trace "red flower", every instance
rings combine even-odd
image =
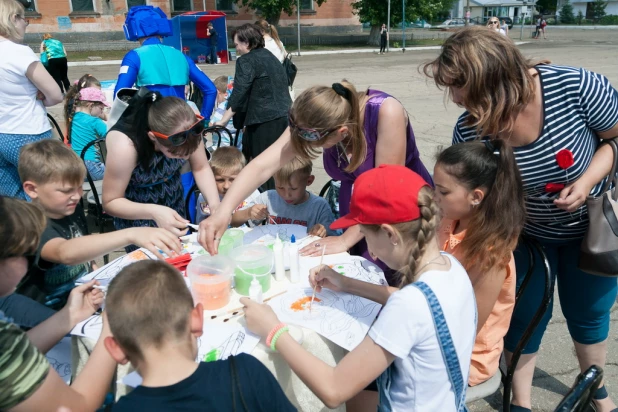
[[[560,168],[564,169],[568,169],[570,167],[574,164],[574,158],[573,154],[570,150],[566,149],[561,149],[556,155],[556,159],[558,164]]]
[[[551,193],[557,193],[564,189],[565,185],[566,184],[556,183],[547,183],[545,186],[545,191]]]

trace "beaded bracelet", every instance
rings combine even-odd
[[[276,332],[272,339],[270,347],[273,352],[277,351],[276,350],[276,343],[281,335],[284,333],[289,331],[288,327],[286,326],[284,326]]]
[[[270,347],[271,345],[272,340],[276,332],[282,328],[286,326],[286,324],[284,323],[280,323],[274,327],[269,333],[267,337],[265,342],[266,344],[266,346]]]

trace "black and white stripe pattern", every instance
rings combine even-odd
[[[572,214],[556,207],[552,202],[559,194],[545,192],[546,183],[558,183],[567,184],[579,179],[587,169],[600,142],[594,132],[608,130],[618,123],[618,93],[604,76],[579,68],[550,65],[541,65],[536,67],[539,73],[542,87],[544,112],[544,123],[542,133],[536,141],[528,145],[514,148],[515,155],[523,180],[527,214],[526,233],[545,239],[561,240],[581,238],[586,231],[588,219],[585,205]],[[464,121],[469,112],[465,112],[459,119],[454,131],[453,144],[473,140],[478,137],[474,128],[464,126]],[[556,160],[556,154],[565,148],[573,153],[575,164],[566,170],[560,168]],[[604,182],[600,182],[592,189],[591,194],[598,195]]]

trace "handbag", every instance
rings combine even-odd
[[[284,59],[282,63],[288,79],[288,87],[292,87],[297,73],[297,69],[296,65],[292,62],[292,58],[291,54],[288,53]]]
[[[595,275],[611,277],[618,277],[618,193],[617,189],[618,179],[616,175],[618,168],[618,145],[615,138],[608,142],[612,149],[614,157],[612,168],[599,196],[588,196],[586,202],[588,210],[589,224],[587,231],[581,245],[579,262],[578,266],[580,270]]]
[[[134,99],[139,99],[151,91],[145,87],[141,87],[140,89],[130,88],[123,88],[119,90],[114,98],[108,117],[107,124],[107,129],[110,130],[119,120],[125,113],[126,110]],[[131,113],[127,113],[128,116]]]

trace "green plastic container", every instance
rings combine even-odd
[[[228,229],[223,235],[219,244],[218,253],[225,256],[229,256],[231,251],[237,247],[242,246],[244,237],[244,232],[239,229]]]
[[[268,247],[260,245],[246,245],[234,249],[230,255],[234,260],[236,264],[234,275],[236,292],[241,295],[248,296],[251,281],[255,277],[261,285],[263,294],[270,289],[271,283],[271,273],[273,261],[273,253]]]

